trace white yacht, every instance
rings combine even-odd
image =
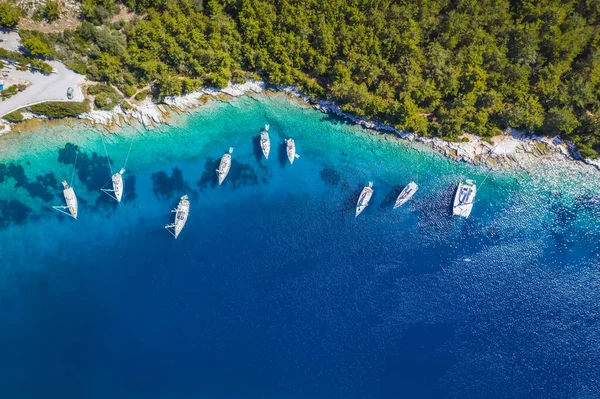
[[[78,203],[77,198],[73,189],[66,181],[62,181],[63,189],[63,194],[66,202],[66,206],[53,206],[54,209],[66,214],[76,219],[78,214]]]
[[[122,167],[119,172],[112,175],[111,179],[112,183],[112,189],[108,189],[102,188],[101,190],[114,199],[118,202],[121,202],[124,186],[122,174],[126,171]]]
[[[296,149],[295,142],[293,138],[290,138],[285,140],[286,144],[286,151],[290,164],[293,164],[294,160],[295,159],[300,157],[297,153],[296,155]]]
[[[270,152],[270,140],[268,132],[269,128],[269,124],[265,124],[265,128],[260,134],[260,144],[263,154],[267,160]]]
[[[468,218],[472,210],[472,209],[476,194],[476,186],[474,180],[466,180],[465,183],[459,183],[455,196],[453,206],[453,215],[464,216],[462,217]]]
[[[219,167],[216,171],[218,178],[219,185],[221,185],[229,172],[231,165],[231,153],[233,152],[233,148],[229,148],[229,152],[223,155],[220,162]]]
[[[372,190],[373,183],[369,181],[369,185],[364,187],[361,193],[357,202],[355,217],[356,217],[361,214],[368,205],[373,193],[373,188]]]
[[[394,205],[394,209],[395,209],[401,206],[409,200],[411,199],[418,189],[418,185],[414,182],[410,182],[400,193],[397,198]]]
[[[166,229],[177,239],[185,225],[188,217],[190,207],[190,203],[186,194],[180,198],[180,200],[176,209],[172,210],[173,213],[175,213],[175,217],[174,222],[165,226]]]

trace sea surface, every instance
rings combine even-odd
[[[583,165],[541,163],[529,170],[496,171],[448,160],[426,147],[367,130],[303,106],[281,94],[268,96],[263,94],[207,103],[191,114],[172,117],[171,123],[150,131],[129,126],[111,135],[78,122],[42,125],[41,129],[0,137],[0,398],[117,398],[180,399],[219,398],[599,398],[600,389],[600,174]],[[470,219],[451,217],[451,202],[458,183],[468,177],[479,182],[478,194]],[[190,195],[191,209],[187,224],[177,241],[164,228],[183,193]],[[61,180],[71,181],[79,200],[79,218],[75,221],[51,208],[63,204]],[[125,193],[120,205],[100,191],[112,173],[125,165]],[[354,209],[360,190],[372,180],[375,193],[369,207],[356,219]],[[232,146],[232,170],[222,186],[216,184],[217,161]],[[421,187],[410,202],[393,211],[394,197],[413,179]],[[268,161],[263,158],[257,141],[263,124],[269,123],[272,148]],[[299,158],[290,166],[285,155],[284,138],[295,137]]]

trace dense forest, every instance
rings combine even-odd
[[[76,30],[50,35],[25,34],[33,41],[40,41],[48,47],[47,55],[64,59],[69,66],[93,79],[114,85],[129,97],[140,87],[151,86],[155,97],[184,93],[202,85],[225,86],[228,81],[239,82],[257,75],[274,85],[296,84],[310,95],[333,99],[349,112],[382,120],[404,130],[456,140],[463,131],[490,137],[509,127],[551,135],[558,134],[575,142],[583,156],[596,158],[600,145],[600,1],[591,0],[344,0],[178,0],[81,0],[82,23]],[[137,14],[126,22],[116,17],[123,5]]]

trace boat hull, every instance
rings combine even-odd
[[[367,186],[365,187],[364,187],[358,199],[356,208],[355,217],[359,216],[369,204],[371,198],[373,193],[373,189],[371,187]]]
[[[123,170],[114,174],[112,177],[113,190],[115,198],[117,202],[121,202],[123,191],[123,182],[122,173],[124,172]]]
[[[469,217],[472,210],[476,194],[476,184],[471,184],[459,183],[455,196],[453,206],[453,215],[460,216],[467,218]]]
[[[397,198],[395,203],[394,205],[394,209],[395,209],[401,206],[411,199],[418,189],[418,185],[416,183],[412,182],[411,182],[403,189]]]
[[[260,143],[263,154],[264,155],[267,160],[270,152],[270,139],[268,133],[269,132],[263,131],[261,134],[260,139]]]
[[[187,194],[181,197],[181,198],[176,209],[173,211],[175,214],[175,218],[174,222],[166,227],[171,232],[176,240],[185,226],[189,214],[190,204]]]
[[[229,154],[225,154],[222,158],[220,162],[219,167],[216,172],[218,177],[218,181],[219,185],[221,185],[227,176],[229,172],[231,165],[231,155]]]
[[[294,164],[293,163],[296,157],[296,153],[295,142],[293,139],[290,139],[286,140],[286,151],[290,164]]]
[[[75,193],[72,187],[68,187],[63,190],[63,193],[67,207],[70,213],[73,218],[77,219],[78,213],[78,201]]]

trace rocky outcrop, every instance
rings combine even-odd
[[[11,130],[10,125],[9,123],[5,123],[1,121],[0,122],[0,136],[1,136],[10,132]]]
[[[258,93],[262,92],[265,88],[264,82],[256,81],[248,81],[247,83],[241,84],[230,84],[225,88],[221,90],[210,88],[204,89],[186,94],[181,96],[174,96],[165,98],[163,103],[156,103],[147,99],[139,105],[134,108],[129,110],[124,110],[120,105],[109,111],[99,110],[95,110],[84,114],[78,115],[80,119],[88,120],[97,125],[102,125],[108,128],[120,127],[124,123],[133,124],[137,122],[147,129],[155,127],[162,123],[167,123],[169,118],[172,113],[178,114],[189,111],[203,104],[202,97],[206,95],[215,97],[219,95],[226,94],[233,97],[242,95],[252,92]]]
[[[563,142],[559,137],[549,138],[550,137],[526,136],[519,132],[512,129],[507,130],[503,135],[497,136],[485,141],[476,135],[466,134],[462,136],[463,141],[457,142],[448,141],[438,138],[425,137],[401,131],[389,125],[373,120],[356,116],[345,112],[335,103],[328,101],[314,101],[308,96],[293,87],[277,87],[277,89],[310,104],[315,108],[327,113],[331,113],[367,128],[396,134],[401,138],[430,145],[433,149],[452,159],[477,164],[484,163],[493,168],[508,167],[526,167],[540,158],[551,160],[582,159],[580,155],[576,152],[572,143]],[[585,162],[595,166],[600,170],[600,162],[586,159]]]

